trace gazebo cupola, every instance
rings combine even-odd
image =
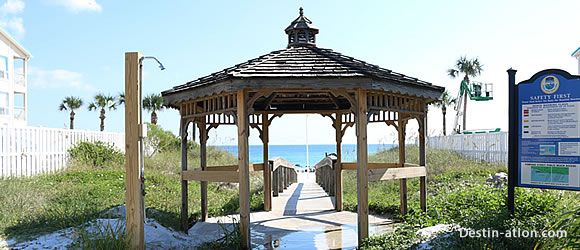
[[[299,10],[299,17],[292,22],[285,30],[285,31],[288,36],[288,47],[301,46],[316,46],[316,41],[315,37],[318,33],[318,29],[312,25],[312,21],[311,21],[304,15],[302,6]]]

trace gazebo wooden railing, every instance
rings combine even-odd
[[[240,174],[238,165],[224,165],[222,166],[209,166],[182,170],[181,175],[181,179],[183,182],[192,181],[201,181],[202,183],[213,182],[217,182],[240,183]],[[290,186],[292,184],[297,182],[297,172],[293,164],[279,157],[277,157],[272,160],[269,160],[267,165],[272,175],[272,195],[277,196]],[[202,213],[201,220],[204,221],[207,219],[207,184],[205,184],[205,189],[202,185],[201,198],[201,209]],[[264,163],[255,163],[253,164],[249,164],[249,172],[264,171]],[[188,197],[182,195],[182,209],[188,210]],[[188,222],[184,219],[182,227],[188,229]],[[201,161],[202,163],[206,162],[205,154],[202,154]],[[267,188],[264,192],[268,192]]]
[[[422,166],[417,164],[405,163],[368,163],[368,181],[397,180],[420,177],[420,205],[422,210],[426,211],[426,169],[424,165]],[[357,170],[356,162],[337,163],[336,159],[331,159],[327,157],[316,165],[316,182],[326,191],[329,196],[335,196],[335,194],[342,191],[336,189],[338,188],[336,175],[337,171],[348,170]],[[400,192],[401,204],[407,205],[407,194],[405,188],[405,192]],[[404,207],[400,207],[403,214],[403,216],[406,211]],[[337,205],[335,202],[335,210]]]

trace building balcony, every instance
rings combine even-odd
[[[26,118],[26,111],[25,107],[14,107],[14,119],[19,120],[25,120]]]
[[[23,74],[15,74],[14,83],[16,85],[22,86],[26,86],[26,83],[25,78]]]

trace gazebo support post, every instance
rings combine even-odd
[[[127,52],[125,55],[125,91],[126,95],[125,104],[125,153],[126,159],[125,163],[126,171],[125,183],[126,195],[126,226],[128,235],[131,242],[131,249],[144,249],[144,220],[143,197],[141,186],[141,171],[140,164],[141,158],[140,139],[141,133],[139,132],[142,124],[139,124],[141,113],[140,69],[140,65],[139,61],[143,56],[138,52]]]
[[[263,172],[264,188],[264,211],[271,211],[272,207],[272,174],[271,169],[269,165],[269,151],[268,147],[269,139],[269,121],[267,113],[262,113],[262,132],[261,137],[263,144],[263,158],[264,168]]]
[[[358,242],[359,246],[363,239],[368,238],[368,165],[367,142],[367,95],[366,90],[358,88],[360,89],[356,89],[356,99],[357,103],[356,122],[357,146],[357,200],[358,204],[357,208],[358,218]]]
[[[202,171],[205,171],[207,166],[207,143],[208,133],[206,123],[206,118],[207,117],[203,116],[200,121],[198,126],[200,131],[200,166]],[[208,217],[208,208],[207,189],[207,185],[208,185],[207,181],[200,181],[201,201],[201,216],[200,221],[206,221]]]
[[[401,164],[401,167],[404,167],[405,159],[405,138],[406,122],[407,122],[404,118],[402,113],[398,113],[398,132],[399,154],[399,164]],[[400,179],[400,199],[401,207],[400,205],[401,213],[404,216],[407,212],[407,185],[406,178],[402,178],[404,179]]]
[[[250,249],[251,246],[250,241],[250,219],[249,215],[250,209],[250,199],[249,194],[250,190],[249,179],[249,158],[248,133],[249,129],[247,108],[246,103],[246,90],[239,90],[237,93],[237,117],[238,139],[238,158],[239,180],[239,187],[240,217],[241,247],[243,249]]]
[[[181,180],[181,229],[187,234],[189,226],[188,223],[188,180]],[[187,131],[188,123],[185,119],[181,119],[180,127],[181,147],[181,170],[187,170],[187,163],[188,165],[187,156],[188,143],[187,138]],[[191,137],[194,138],[194,135]]]
[[[426,142],[426,129],[425,131],[426,123],[426,111],[424,116],[417,118],[419,125],[419,162],[420,166],[425,167],[426,163],[426,150],[425,146]],[[420,206],[423,211],[426,212],[426,176],[422,176],[420,179]]]
[[[335,208],[338,212],[343,210],[342,187],[342,173],[341,158],[342,152],[341,154],[342,131],[342,113],[336,113],[335,123],[336,141],[336,148],[337,160],[335,165],[335,169],[336,173],[335,176],[335,188],[336,186],[335,195]]]

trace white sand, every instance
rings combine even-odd
[[[199,245],[200,241],[194,237],[164,227],[152,219],[148,219],[145,228],[145,243],[147,249],[163,249],[176,248],[181,249],[188,248],[192,248]],[[5,249],[9,248],[14,249],[61,249],[65,248],[74,242],[78,229],[76,228],[68,228],[52,233],[38,236],[36,239],[17,243],[13,240],[0,240],[0,248]],[[86,229],[90,234],[108,227],[112,228],[125,227],[125,219],[98,219],[90,222]]]

